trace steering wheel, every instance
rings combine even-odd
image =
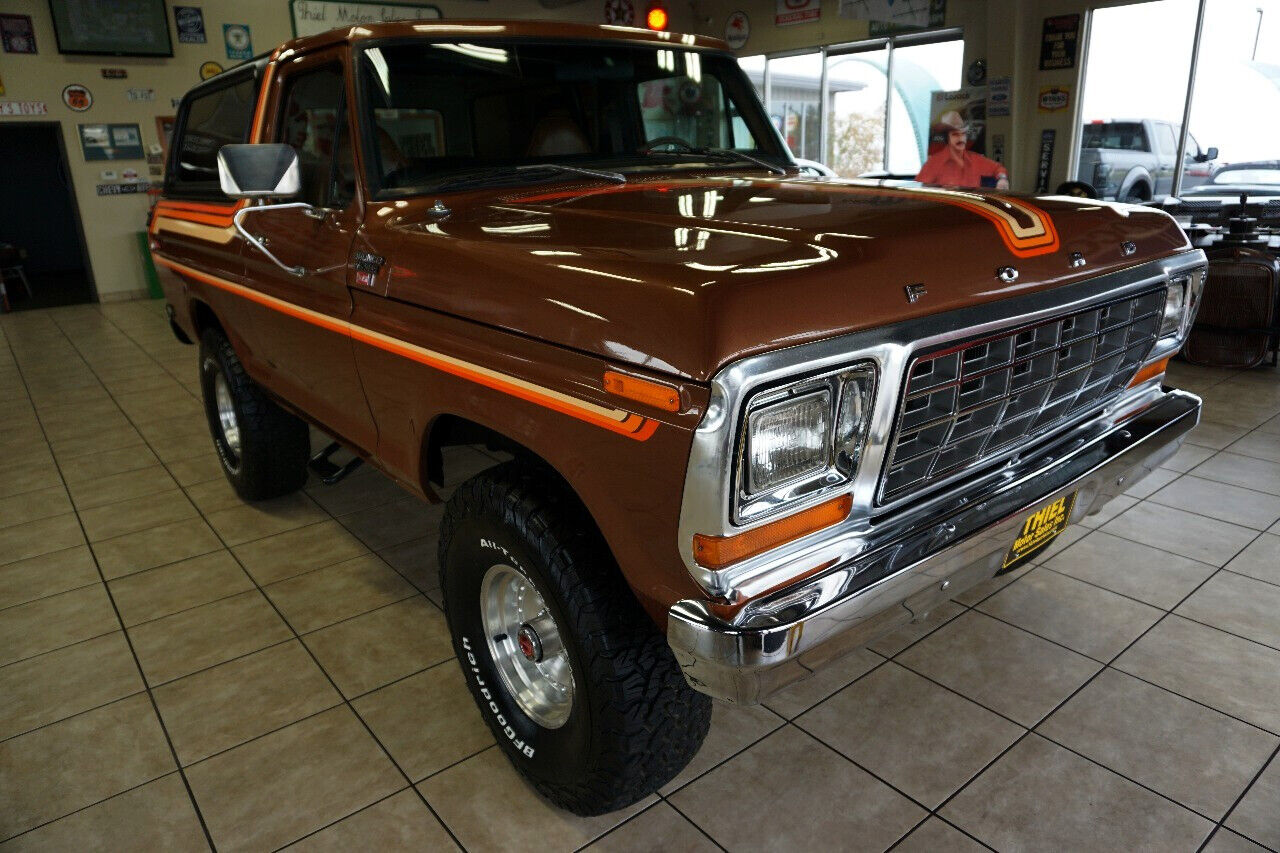
[[[677,136],[671,135],[661,136],[649,141],[637,151],[642,154],[648,154],[663,146],[675,146],[687,152],[694,152],[694,146],[690,145],[687,141]]]

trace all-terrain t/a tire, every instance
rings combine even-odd
[[[710,726],[711,700],[688,687],[666,642],[626,585],[605,542],[577,498],[551,472],[514,460],[481,473],[458,488],[447,504],[439,542],[441,582],[454,647],[482,715],[515,768],[548,800],[579,815],[601,814],[625,807],[658,789],[677,775],[697,753]]]
[[[202,334],[200,350],[200,379],[206,414],[215,446],[225,474],[239,496],[248,501],[265,500],[294,492],[305,484],[310,450],[309,430],[305,422],[276,405],[247,374],[226,336],[217,328],[209,328]]]

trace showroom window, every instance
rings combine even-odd
[[[1160,201],[1169,196],[1238,196],[1242,192],[1280,195],[1280,145],[1272,118],[1280,107],[1280,0],[1156,0],[1144,3],[1095,10],[1091,17],[1080,130],[1075,155],[1075,179],[1089,183],[1102,198],[1130,201]],[[1161,44],[1160,62],[1134,62],[1134,32],[1141,32],[1144,43]]]
[[[875,39],[805,51],[742,58],[739,62],[764,99],[769,115],[796,158],[821,162],[844,177],[888,173],[911,177],[919,170],[927,151],[932,92],[956,90],[962,86],[963,44],[961,31],[955,29]]]

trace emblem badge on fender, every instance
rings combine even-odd
[[[921,297],[927,293],[925,285],[921,283],[916,283],[904,286],[906,298],[909,303],[916,303]]]

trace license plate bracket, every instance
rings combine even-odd
[[[1027,516],[1008,552],[997,575],[1010,572],[1048,547],[1069,524],[1078,493],[1074,491],[1059,497]]]

